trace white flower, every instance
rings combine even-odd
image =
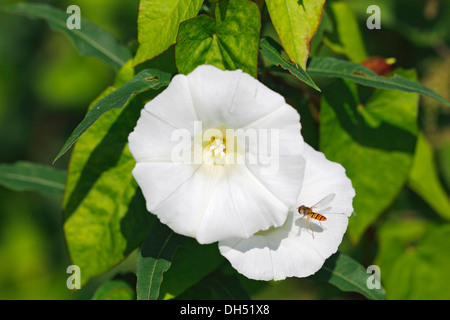
[[[281,280],[287,277],[306,277],[315,273],[321,268],[326,259],[336,252],[348,225],[348,218],[353,212],[352,202],[355,192],[350,181],[345,174],[345,169],[339,164],[327,160],[322,153],[305,144],[303,156],[306,162],[304,179],[296,205],[290,211],[289,216],[283,226],[259,232],[247,239],[227,239],[219,242],[220,253],[225,256],[236,270],[251,279],[260,280]],[[319,202],[323,203],[317,209],[317,214],[323,212],[327,220],[320,222],[299,214],[298,207],[302,205],[311,207]]]
[[[164,91],[145,106],[134,130],[129,137],[129,149],[137,162],[133,174],[141,189],[146,200],[147,209],[177,233],[195,238],[201,243],[209,243],[233,237],[248,238],[258,231],[280,226],[285,222],[290,208],[294,205],[302,183],[304,164],[301,156],[304,144],[300,131],[299,114],[285,102],[284,98],[242,71],[223,71],[217,68],[205,65],[197,68],[188,75],[176,75]]]

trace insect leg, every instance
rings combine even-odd
[[[299,220],[300,221],[307,215],[303,214]]]
[[[307,216],[307,218],[306,222],[309,223],[310,229],[311,229],[313,238],[314,238],[314,232],[311,225],[311,220],[310,216]]]

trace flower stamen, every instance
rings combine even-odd
[[[206,161],[209,164],[224,164],[224,159],[226,155],[226,146],[224,143],[223,139],[216,137],[212,137],[214,138],[212,142],[205,147],[209,151],[209,155]]]

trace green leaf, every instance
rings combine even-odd
[[[18,191],[26,190],[39,192],[46,195],[57,196],[62,196],[65,188],[66,172],[63,170],[28,162],[20,161],[13,164],[0,164],[0,185]]]
[[[425,299],[438,300],[450,300],[450,292],[447,287],[450,282],[450,261],[447,254],[450,247],[450,224],[431,224],[421,220],[408,220],[385,224],[376,232],[379,243],[379,249],[375,262],[381,269],[381,279],[389,299],[406,300],[421,300]]]
[[[307,278],[316,281],[326,281],[334,285],[343,291],[349,292],[356,292],[361,294],[370,299],[379,300],[385,300],[386,298],[385,292],[383,288],[379,289],[369,289],[367,285],[367,281],[371,273],[367,273],[366,269],[356,261],[344,254],[338,252],[326,260],[322,268],[315,274]]]
[[[230,0],[228,1],[222,1],[217,5],[215,10],[216,20],[211,17],[206,15],[202,15],[181,24],[175,48],[176,62],[179,72],[183,74],[187,74],[194,70],[198,65],[207,64],[213,65],[224,70],[233,70],[240,69],[256,78],[260,30],[261,26],[260,15],[257,5],[249,1]]]
[[[270,17],[277,32],[281,42],[289,57],[304,69],[306,69],[306,64],[309,54],[311,41],[315,34],[319,26],[325,2],[325,0],[266,0],[266,2]]]
[[[432,147],[426,139],[423,134],[419,134],[416,151],[408,180],[408,185],[430,205],[436,212],[440,214],[442,218],[449,220],[450,218],[450,200],[445,190],[440,181],[437,170]]]
[[[201,281],[201,285],[211,291],[211,299],[218,300],[249,300],[250,298],[249,294],[245,290],[239,280],[238,275],[227,275],[217,271],[212,273],[206,277]]]
[[[94,300],[136,300],[136,294],[135,290],[136,286],[136,276],[133,274],[127,274],[123,275],[119,274],[112,279],[104,283],[99,287],[97,289],[91,299]]]
[[[82,18],[81,21],[81,29],[69,29],[67,26],[67,20],[70,15],[63,11],[44,4],[20,3],[8,5],[0,5],[0,10],[33,18],[45,19],[49,24],[52,29],[59,31],[69,37],[82,55],[97,57],[115,70],[119,70],[131,57],[131,55],[127,48],[118,43],[116,39],[109,33],[92,23]]]
[[[78,265],[82,271],[81,283],[84,284],[93,277],[102,274],[120,262],[139,246],[156,218],[146,210],[145,200],[131,173],[135,165],[135,161],[128,149],[128,135],[133,129],[145,103],[161,91],[152,90],[138,95],[131,100],[125,108],[111,110],[98,119],[84,134],[77,142],[73,149],[68,170],[66,189],[63,203],[64,217],[64,232],[69,253],[73,264]],[[116,88],[108,88],[99,99],[113,92]],[[122,77],[118,77],[120,83],[126,81]],[[131,76],[125,69],[124,73]]]
[[[391,77],[378,76],[375,72],[359,64],[348,61],[338,59],[329,57],[313,57],[306,70],[311,77],[333,77],[347,79],[359,84],[366,86],[384,89],[390,89],[408,92],[413,92],[430,97],[450,107],[450,103],[434,91],[415,81],[405,78],[399,74],[395,74]]]
[[[328,19],[333,23],[332,32],[325,32],[324,43],[332,50],[337,53],[342,54],[349,58],[353,62],[358,63],[362,61],[367,57],[367,53],[365,49],[364,44],[359,28],[359,23],[354,13],[347,3],[341,1],[328,3],[330,4],[326,7],[328,15]]]
[[[282,55],[282,47],[272,39],[268,37],[261,40],[260,50],[262,54],[268,58],[272,63],[283,68],[288,71],[296,77],[301,81],[307,84],[312,87],[318,91],[321,91],[319,87],[315,84],[306,71],[296,64],[286,60]]]
[[[137,268],[137,300],[155,300],[158,298],[161,284],[163,280],[163,275],[171,266],[173,257],[178,246],[184,246],[186,238],[173,232],[169,227],[156,221],[143,243],[139,254]]]
[[[223,266],[218,268],[204,277],[198,282],[189,288],[179,296],[175,297],[180,300],[191,300],[195,299],[208,300],[249,300],[251,297],[243,286],[242,281],[249,281],[257,286],[266,285],[268,282],[257,282],[244,277],[238,274],[234,269],[229,274],[228,270],[224,270],[229,264],[224,264]]]
[[[134,65],[136,65],[153,58],[163,52],[175,43],[178,32],[179,24],[184,21],[196,16],[204,0],[167,0],[163,1],[157,0],[141,0],[140,4],[138,20],[138,40],[140,44],[134,59]]]
[[[88,112],[82,121],[74,130],[54,160],[54,162],[60,158],[63,154],[67,152],[77,139],[79,139],[86,130],[101,116],[112,109],[120,109],[127,105],[132,98],[138,94],[150,90],[157,90],[169,84],[171,77],[171,75],[167,73],[152,69],[146,69],[139,73],[128,82],[117,90],[112,92],[97,102]]]
[[[450,160],[450,142],[445,142],[444,145],[439,148],[437,156],[438,162],[438,168],[441,172],[443,181],[446,188],[446,190],[450,190],[450,164],[449,166]]]
[[[413,159],[415,149],[417,132],[417,114],[418,94],[389,90],[375,90],[369,100],[364,103],[359,98],[356,85],[347,81],[337,80],[324,91],[321,109],[320,134],[320,148],[329,160],[342,164],[355,189],[356,193],[353,204],[354,209],[358,214],[359,219],[350,219],[348,231],[353,240],[358,240],[368,226],[390,205],[406,182]],[[406,72],[399,70],[402,75],[415,79],[415,72]]]
[[[201,245],[194,239],[187,239],[186,245],[178,249],[176,255],[174,256],[171,268],[166,272],[163,283],[162,283],[160,292],[163,299],[177,297],[189,288],[196,284],[209,274],[219,267],[226,259],[221,255],[217,249],[217,244]]]

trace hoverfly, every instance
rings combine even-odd
[[[316,212],[320,210],[323,213],[327,212],[330,208],[331,207],[323,208],[332,202],[331,201],[335,198],[335,194],[333,193],[327,195],[314,205],[312,207],[308,207],[304,205],[302,205],[298,208],[298,212],[302,215],[300,219],[301,221],[305,216],[306,218],[306,222],[309,223],[310,229],[311,229],[313,238],[314,238],[314,232],[311,225],[311,219],[314,219],[320,221],[326,221],[327,219],[325,216]]]

